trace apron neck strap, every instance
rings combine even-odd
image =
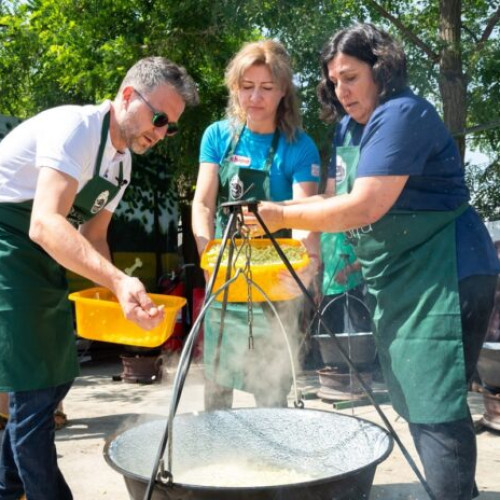
[[[231,157],[233,156],[238,143],[243,132],[246,127],[245,123],[239,127],[238,128],[232,138],[231,142],[227,151],[225,155],[223,156],[226,158]]]
[[[342,146],[346,147],[351,145],[352,140],[354,132],[354,131],[359,124],[352,119],[350,119],[349,124],[348,122],[347,128]]]
[[[101,135],[98,153],[96,159],[94,170],[94,176],[97,176],[99,173],[106,144],[110,126],[110,111],[108,111],[104,117],[101,129]]]
[[[274,134],[271,146],[266,159],[264,170],[267,172],[269,172],[271,168],[274,158],[278,144],[280,136],[280,133],[278,128],[276,128]]]

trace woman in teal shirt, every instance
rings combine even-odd
[[[227,119],[214,123],[205,131],[201,144],[199,172],[192,210],[193,230],[200,255],[211,238],[221,237],[226,220],[224,214],[216,208],[221,202],[253,198],[260,200],[280,200],[304,198],[316,193],[319,179],[319,154],[313,142],[300,128],[300,116],[289,56],[281,44],[271,39],[247,44],[235,55],[226,72],[226,82],[229,92]],[[224,326],[221,346],[217,347],[221,311],[217,303],[210,308],[204,325],[205,409],[232,407],[233,388],[253,393],[259,406],[286,406],[291,384],[291,365],[284,338],[266,303],[253,305],[253,349],[249,349],[249,334],[247,312],[248,304],[230,303],[224,318]],[[281,318],[288,310],[287,332],[292,334],[297,317],[297,305],[283,302],[276,305]],[[294,237],[301,239],[312,254],[318,255],[318,236],[310,232],[295,232]]]

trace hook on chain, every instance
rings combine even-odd
[[[303,409],[305,407],[303,399],[299,399],[294,401],[294,407],[299,409]]]
[[[162,459],[159,464],[157,476],[156,477],[157,481],[166,486],[171,486],[173,483],[173,476],[171,472],[165,469],[164,464],[164,460]]]

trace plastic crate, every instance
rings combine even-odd
[[[182,297],[158,294],[148,294],[156,305],[164,305],[164,320],[152,330],[144,330],[131,321],[126,319],[116,298],[109,289],[96,287],[69,294],[69,299],[75,302],[77,334],[81,337],[92,340],[143,347],[157,347],[166,341],[173,332],[178,311],[186,304],[186,299]]]
[[[287,269],[283,261],[276,264],[253,264],[250,261],[251,267],[252,279],[264,292],[271,301],[290,300],[300,295],[301,291],[297,288],[297,292],[292,292],[283,286],[279,273]],[[235,282],[228,286],[228,302],[248,302],[248,283],[244,276],[240,275]],[[294,270],[298,271],[309,264],[309,257],[303,245],[299,240],[282,238],[276,240],[280,246],[287,245],[303,249],[304,253],[302,258],[299,262],[291,263]],[[201,257],[200,266],[212,276],[214,271],[215,263],[209,263],[207,255],[214,246],[221,244],[221,240],[217,239],[209,242]],[[221,264],[215,280],[213,291],[215,294],[226,282],[227,265]],[[268,239],[250,239],[249,242],[252,248],[273,247],[272,242]],[[266,301],[266,297],[255,287],[251,285],[251,301],[260,302]],[[239,248],[248,240],[235,239],[235,257]],[[223,301],[224,291],[217,295],[217,301]],[[234,264],[230,277],[234,277],[236,271]]]

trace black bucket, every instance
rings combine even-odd
[[[152,500],[238,500],[243,498],[247,500],[359,500],[368,499],[377,465],[388,457],[394,443],[389,433],[380,427],[363,419],[326,411],[285,408],[276,409],[247,408],[176,416],[173,427],[172,485],[166,486],[156,483]],[[166,424],[166,420],[155,420],[126,430],[109,441],[105,448],[105,456],[108,463],[124,477],[131,499],[138,500],[143,499]]]

